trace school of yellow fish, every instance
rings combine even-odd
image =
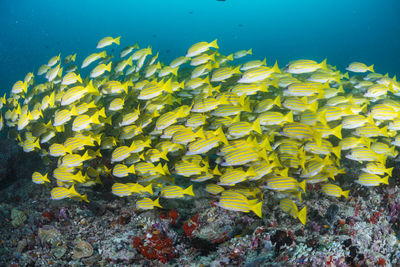
[[[171,199],[194,196],[193,185],[217,197],[216,205],[229,210],[254,213],[262,217],[263,191],[274,190],[281,199],[280,207],[290,215],[306,224],[306,207],[299,208],[307,184],[320,183],[319,190],[330,197],[348,197],[350,190],[343,190],[335,180],[335,176],[346,173],[343,162],[347,160],[360,162],[360,175],[355,182],[363,186],[376,186],[387,183],[393,168],[387,168],[387,158],[395,158],[400,144],[400,102],[396,100],[400,93],[400,86],[395,77],[375,73],[373,67],[354,61],[346,69],[355,75],[340,72],[324,60],[320,63],[310,60],[295,60],[281,70],[276,63],[268,67],[266,59],[246,61],[242,58],[253,53],[251,49],[239,51],[227,56],[219,54],[217,41],[196,43],[189,48],[185,56],[178,57],[168,65],[159,61],[158,54],[153,55],[151,47],[140,48],[135,44],[122,49],[119,57],[102,50],[87,56],[80,67],[75,64],[76,54],[67,56],[62,61],[60,53],[38,69],[38,74],[28,73],[24,80],[15,82],[9,94],[1,98],[0,128],[8,127],[8,136],[17,140],[25,152],[37,151],[51,171],[45,174],[34,172],[32,176],[33,183],[57,185],[51,190],[51,199],[71,198],[88,201],[87,195],[79,193],[82,188],[102,183],[102,179],[113,179],[112,193],[121,197],[135,194],[140,196],[136,203],[137,209],[163,208],[158,198]],[[98,43],[97,50],[120,44],[120,38],[105,37]],[[175,184],[175,179],[179,176],[187,180],[185,188]],[[81,72],[89,72],[86,78],[81,77]]]

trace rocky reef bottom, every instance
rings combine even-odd
[[[196,199],[162,200],[161,205],[166,208],[139,212],[134,209],[135,197],[119,198],[105,192],[92,193],[89,204],[72,200],[53,201],[49,199],[49,188],[32,184],[31,180],[20,180],[0,192],[0,265],[17,266],[213,266],[400,266],[399,234],[400,230],[400,188],[392,185],[378,188],[355,187],[348,200],[323,197],[312,187],[308,188],[307,199],[301,203],[309,208],[305,227],[296,219],[284,214],[280,209],[274,193],[265,196],[262,220],[252,213],[246,213],[227,211],[212,204],[213,199],[206,192],[196,191]]]

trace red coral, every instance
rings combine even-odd
[[[183,226],[183,229],[188,237],[189,237],[193,234],[192,233],[196,228],[198,223],[199,215],[200,214],[196,214],[196,215],[192,217],[189,221],[185,222]]]
[[[162,212],[159,214],[159,218],[163,220],[168,219],[168,217],[166,213]]]
[[[42,213],[42,217],[47,219],[48,221],[52,221],[54,219],[54,215],[51,213],[46,211]]]
[[[165,263],[172,258],[177,257],[177,254],[173,244],[172,240],[162,233],[158,231],[150,231],[144,235],[142,239],[136,236],[133,241],[133,246],[145,257],[150,260],[158,260],[163,263]]]
[[[379,258],[376,263],[377,266],[386,266],[386,262],[385,259],[381,258]]]
[[[170,218],[172,219],[171,224],[175,224],[175,223],[179,216],[178,212],[175,210],[171,210],[169,213],[169,218]]]
[[[333,256],[332,255],[328,258],[330,259],[326,262],[327,266],[331,266],[331,265],[333,262]]]

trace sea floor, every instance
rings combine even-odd
[[[136,197],[119,198],[103,190],[86,189],[91,203],[68,200],[55,201],[49,199],[51,187],[33,184],[30,177],[16,181],[0,192],[0,266],[7,266],[400,266],[400,248],[399,244],[400,224],[400,188],[391,180],[392,185],[375,188],[367,188],[355,185],[348,200],[322,196],[318,191],[318,186],[309,186],[301,206],[307,205],[307,222],[305,226],[280,210],[276,193],[269,192],[264,196],[263,215],[262,220],[254,214],[228,211],[212,205],[213,198],[199,187],[195,187],[196,199],[162,200],[161,205],[165,208],[138,212],[134,210]]]

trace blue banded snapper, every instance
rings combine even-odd
[[[311,59],[293,61],[283,70],[276,63],[272,66],[264,61],[242,59],[240,63],[235,59],[250,53],[247,49],[230,55],[221,55],[216,41],[197,43],[190,48],[185,55],[172,60],[170,64],[163,63],[161,54],[153,52],[151,46],[140,48],[136,45],[127,46],[119,55],[102,51],[92,54],[85,58],[80,68],[73,64],[75,57],[74,53],[63,60],[58,55],[41,66],[36,77],[30,72],[19,79],[1,99],[0,128],[9,128],[10,137],[16,139],[25,152],[36,151],[46,163],[51,158],[57,162],[57,168],[50,170],[58,186],[52,195],[55,199],[68,198],[84,199],[81,195],[68,188],[90,187],[100,183],[101,176],[117,179],[128,176],[129,181],[115,184],[114,193],[121,196],[136,194],[143,198],[154,186],[157,197],[180,198],[187,193],[191,195],[191,183],[206,188],[213,194],[225,193],[224,197],[240,192],[233,201],[222,197],[220,203],[225,208],[241,211],[256,210],[261,216],[261,198],[266,188],[299,198],[307,183],[320,183],[322,192],[332,196],[348,195],[338,187],[328,183],[347,170],[342,166],[353,166],[351,161],[359,161],[363,172],[360,179],[371,175],[374,184],[379,177],[392,174],[386,163],[394,160],[400,143],[399,101],[400,87],[395,77],[369,72],[372,68],[360,63],[352,63],[348,68],[351,73],[344,73],[324,60],[320,63]],[[150,209],[157,206],[155,200],[145,199],[137,208]],[[107,47],[114,43],[119,43],[119,39],[108,37],[99,42],[99,47]],[[50,184],[42,175],[35,172],[31,179],[38,184]],[[188,181],[188,189],[183,189],[174,179],[178,174]],[[295,205],[288,204],[284,211],[297,215]],[[90,65],[90,75],[85,75],[81,70]],[[343,179],[352,179],[345,174]]]
[[[387,175],[383,177],[377,176],[379,175],[363,172],[365,173],[361,173],[358,178],[355,182],[362,185],[367,186],[378,186],[381,184],[387,184],[388,186],[389,182],[388,181],[389,175]]]
[[[306,221],[307,207],[305,207],[301,210],[299,211],[296,204],[291,200],[289,199],[282,199],[280,202],[280,206],[282,210],[283,210],[295,218],[298,218],[304,226],[306,223]]]
[[[75,189],[75,186],[73,185],[68,189],[64,187],[56,187],[52,189],[50,193],[53,200],[59,200],[67,198],[72,198],[82,200],[86,202],[89,202],[86,194],[84,195],[79,194]]]
[[[166,186],[161,189],[160,195],[161,197],[170,199],[181,198],[185,196],[183,195],[195,196],[195,194],[193,192],[193,186],[191,185],[185,189],[182,188],[178,186]]]
[[[259,217],[262,217],[262,201],[257,202],[257,199],[253,200],[249,200],[243,195],[241,193],[229,191],[224,191],[222,193],[218,203],[214,203],[218,206],[225,209],[233,211],[249,212],[252,211]]]
[[[136,208],[139,210],[149,210],[155,208],[153,207],[157,207],[162,208],[162,207],[159,203],[159,198],[157,198],[153,201],[152,199],[148,198],[143,198],[136,201]]]
[[[113,43],[117,44],[118,46],[120,43],[120,36],[115,38],[109,37],[105,37],[101,39],[98,43],[96,48],[103,48],[112,44]]]

